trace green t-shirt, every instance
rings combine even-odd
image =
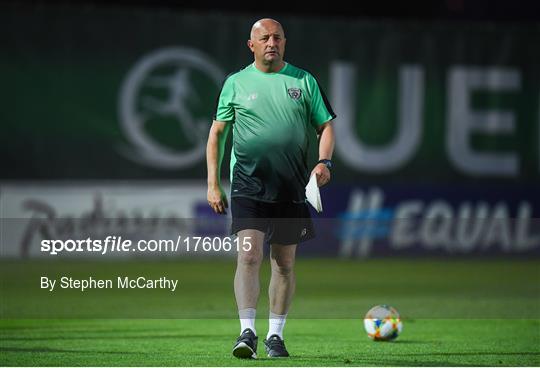
[[[307,166],[308,142],[308,129],[313,129],[336,117],[316,80],[309,72],[287,63],[280,71],[275,73],[265,73],[259,70],[252,64],[229,76],[225,81],[219,97],[215,120],[223,122],[233,123],[233,142],[231,156],[231,197],[245,197],[268,202],[305,202],[305,189],[310,171]]]

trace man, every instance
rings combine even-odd
[[[294,261],[297,244],[313,237],[313,229],[305,197],[305,189],[309,175],[307,164],[308,129],[316,129],[319,136],[319,162],[310,173],[316,175],[318,186],[325,185],[330,179],[331,158],[334,147],[334,133],[330,121],[336,117],[312,74],[283,61],[286,40],[280,23],[272,19],[261,19],[254,24],[247,45],[254,55],[254,63],[231,75],[226,79],[219,97],[216,115],[210,130],[207,147],[208,201],[216,213],[223,214],[228,206],[227,198],[220,184],[220,168],[228,129],[233,125],[233,147],[231,155],[231,190],[232,232],[238,236],[241,246],[238,255],[234,286],[242,333],[233,348],[233,355],[239,358],[256,358],[258,336],[255,327],[256,307],[259,295],[259,271],[263,257],[263,247],[265,235],[270,245],[271,278],[269,288],[270,309],[269,331],[264,341],[265,349],[269,357],[289,357],[283,339],[283,330],[295,287]]]

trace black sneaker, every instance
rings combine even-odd
[[[265,349],[269,357],[289,357],[289,353],[286,349],[284,342],[277,334],[275,334],[264,340]]]
[[[246,328],[238,338],[232,352],[235,357],[243,359],[256,359],[257,357],[256,353],[257,349],[258,338],[250,328]]]

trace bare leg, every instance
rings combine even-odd
[[[238,232],[240,247],[237,260],[237,266],[234,281],[234,289],[238,310],[242,310],[248,308],[256,308],[260,292],[259,273],[263,257],[263,251],[264,233],[259,230],[243,230]],[[251,248],[248,252],[242,249],[245,243],[251,243]]]
[[[264,233],[260,231],[250,229],[239,231],[238,234],[239,246],[236,271],[234,281],[234,287],[240,322],[240,328],[241,334],[237,340],[232,352],[235,357],[242,358],[256,358],[256,350],[257,344],[255,324],[256,314],[256,307],[260,291],[259,272],[263,256],[263,251]]]
[[[292,300],[295,290],[296,283],[294,269],[296,244],[288,245],[271,244],[271,278],[269,288],[270,312],[279,315],[286,315]]]

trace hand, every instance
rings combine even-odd
[[[226,208],[228,208],[228,204],[226,195],[221,187],[222,186],[208,186],[207,199],[210,206],[211,206],[215,213],[220,214],[226,214]]]
[[[314,169],[312,170],[311,175],[315,174],[316,176],[317,184],[319,187],[323,186],[329,182],[331,177],[330,171],[327,167],[327,166],[321,163],[316,165]]]

